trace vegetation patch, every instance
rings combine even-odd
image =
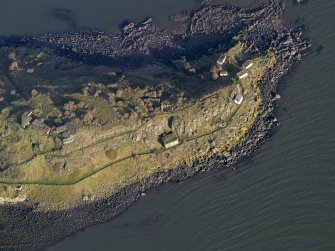
[[[185,56],[169,65],[158,64],[136,71],[112,74],[109,82],[90,82],[83,84],[73,94],[61,93],[62,85],[50,84],[44,88],[31,86],[31,97],[23,98],[18,95],[1,111],[0,130],[1,139],[0,162],[4,171],[0,172],[1,196],[15,198],[19,196],[57,208],[65,205],[69,207],[110,196],[124,187],[141,180],[163,170],[170,170],[186,164],[191,166],[194,161],[202,160],[229,151],[241,141],[260,112],[260,93],[258,83],[275,63],[275,54],[270,51],[263,53],[248,48],[241,42],[226,52],[219,46],[217,51],[189,61]],[[247,78],[239,79],[236,73],[244,69],[242,65],[245,60],[252,60],[253,66],[249,69]],[[243,97],[243,103],[237,104],[233,101],[237,94]],[[218,58],[223,55],[227,58],[218,63]],[[19,190],[15,188],[18,184],[22,186]]]

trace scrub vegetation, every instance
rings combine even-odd
[[[29,85],[30,98],[23,98],[19,92],[11,91],[11,99],[6,98],[7,89],[3,93],[0,127],[1,142],[0,159],[1,163],[0,184],[0,195],[3,201],[28,200],[56,209],[72,208],[80,204],[108,197],[125,187],[159,172],[174,169],[184,165],[192,166],[193,162],[210,158],[215,155],[229,155],[230,151],[244,137],[260,112],[261,97],[258,82],[275,63],[275,55],[271,50],[261,53],[239,42],[227,51],[220,49],[188,62],[186,57],[173,61],[171,65],[155,64],[145,68],[122,72],[113,71],[109,68],[93,70],[104,76],[109,76],[103,81],[84,81],[90,78],[84,74],[80,79],[73,77],[69,79],[75,81],[78,91],[69,93],[62,79],[47,84]],[[46,52],[34,52],[34,64],[27,62],[26,56],[19,58],[14,49],[7,48],[3,53],[7,54],[11,67],[9,75],[14,84],[26,79],[28,83],[33,80],[41,83],[46,80],[34,70],[39,65],[53,65]],[[239,79],[236,75],[246,59],[253,59],[253,65],[248,71],[248,77]],[[235,104],[234,99],[237,94],[244,96],[242,104]],[[224,53],[227,59],[225,63],[221,65],[216,62]],[[170,148],[163,145],[178,139],[178,144]],[[221,71],[226,71],[228,76],[220,76]],[[91,71],[92,78],[97,75]]]

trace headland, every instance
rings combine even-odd
[[[15,231],[5,227],[2,231],[2,236],[12,231],[11,238],[5,236],[1,242],[2,247],[14,245],[15,233],[29,230],[38,237],[35,244],[21,236],[19,248],[25,249],[45,246],[86,226],[108,220],[120,213],[149,189],[165,182],[182,180],[204,171],[216,168],[235,168],[237,161],[250,154],[270,136],[271,130],[277,123],[273,110],[275,100],[280,97],[276,92],[278,82],[307,51],[310,45],[302,36],[302,27],[285,27],[280,18],[285,7],[284,1],[276,0],[259,1],[247,9],[206,4],[196,11],[171,18],[177,24],[172,28],[161,30],[150,17],[141,23],[128,22],[121,27],[121,35],[108,34],[100,31],[54,34],[15,38],[3,38],[0,52],[2,57],[0,68],[1,86],[0,159],[1,163],[0,182],[0,194],[3,213],[12,215],[6,221],[27,222]]]

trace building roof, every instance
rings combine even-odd
[[[241,71],[237,73],[237,76],[241,79],[248,76],[248,72],[246,71]]]
[[[32,126],[36,127],[37,128],[42,128],[44,129],[48,127],[46,124],[44,124],[43,120],[37,119],[36,119],[32,122]]]
[[[24,113],[23,114],[21,118],[21,124],[23,128],[24,128],[30,124],[33,119],[31,115],[30,115],[31,113],[26,112]]]
[[[169,132],[167,133],[164,135],[163,135],[162,139],[165,145],[166,144],[167,144],[174,141],[178,139],[176,134],[173,133],[173,132]]]
[[[175,146],[179,144],[179,139],[174,139],[176,140],[169,142],[171,143],[164,144],[165,148],[169,148]]]
[[[219,74],[221,76],[228,76],[228,72],[226,71],[220,71]]]
[[[172,105],[171,104],[168,100],[165,100],[161,102],[161,106],[160,106],[161,108],[162,113],[163,111],[167,111],[171,110]]]
[[[253,65],[253,61],[251,60],[247,60],[246,62],[242,64],[242,66],[244,69],[248,69]]]
[[[32,119],[32,117],[28,116],[23,116],[22,119],[22,124],[24,124],[25,125],[30,123]]]
[[[168,105],[166,106],[171,106],[171,105],[170,101],[166,100],[165,100],[161,102],[161,105],[166,105],[164,106]]]
[[[75,129],[68,129],[70,130],[66,130],[62,132],[61,132],[59,136],[61,137],[59,138],[66,139],[67,139],[75,135],[76,133]]]
[[[63,126],[56,127],[55,131],[57,135],[58,134],[61,133],[67,130],[67,126],[65,125],[61,125]]]
[[[237,104],[241,104],[243,100],[243,96],[241,94],[237,94],[235,97],[234,102]]]
[[[179,140],[177,134],[171,131],[166,133],[165,133],[161,135],[161,139],[164,147],[167,148],[174,146],[179,144]]]
[[[226,59],[226,55],[224,54],[223,54],[218,58],[217,63],[218,64],[220,64],[221,65],[225,63]]]

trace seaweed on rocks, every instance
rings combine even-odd
[[[39,44],[57,49],[59,53],[71,54],[76,59],[85,60],[89,62],[94,62],[93,58],[101,57],[105,63],[113,64],[128,65],[137,64],[140,62],[146,63],[151,60],[158,60],[167,61],[175,57],[201,54],[205,51],[222,43],[229,43],[229,41],[247,27],[251,27],[260,22],[281,14],[283,7],[283,1],[261,0],[262,4],[245,9],[234,7],[230,7],[219,5],[212,5],[208,4],[191,13],[187,21],[182,26],[167,28],[169,29],[162,29],[156,25],[153,19],[149,18],[140,23],[130,22],[125,22],[121,27],[121,34],[117,35],[95,30],[88,32],[72,32],[60,34],[45,34],[27,38],[32,44]]]

